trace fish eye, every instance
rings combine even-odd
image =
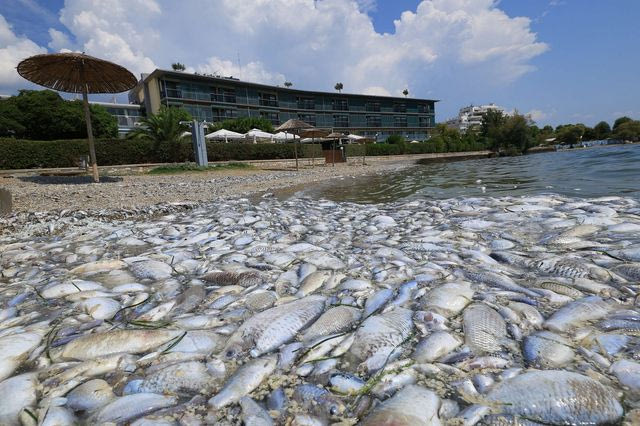
[[[235,355],[235,351],[231,349],[227,351],[225,355],[228,358],[233,358]]]
[[[338,407],[334,405],[332,405],[329,411],[330,415],[334,416],[338,414],[339,412]]]

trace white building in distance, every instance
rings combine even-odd
[[[505,114],[505,109],[492,103],[491,104],[478,106],[471,105],[460,109],[457,117],[446,121],[446,125],[452,128],[456,128],[463,133],[472,128],[479,128],[482,123],[482,119],[484,114],[491,110],[499,111]]]

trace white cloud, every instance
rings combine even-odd
[[[1,14],[0,17],[0,85],[5,91],[19,87],[23,87],[28,84],[16,71],[16,67],[20,61],[32,55],[46,53],[46,49],[38,45],[27,38],[18,36],[14,33],[11,26]]]
[[[61,32],[52,29],[50,48],[79,50],[120,63],[137,75],[157,68],[170,68],[170,63],[178,61],[184,63],[189,71],[226,74],[263,83],[282,84],[286,78],[297,88],[332,91],[336,82],[343,82],[344,91],[399,95],[407,86],[414,97],[443,96],[452,90],[478,89],[471,81],[483,81],[484,89],[503,86],[533,70],[530,60],[549,48],[531,31],[529,18],[510,18],[500,10],[494,0],[423,0],[415,11],[406,11],[396,20],[394,34],[377,34],[368,13],[376,6],[375,0],[193,0],[186,2],[162,0],[68,0],[60,13],[60,21],[73,37],[73,43]]]
[[[533,109],[528,112],[525,115],[530,117],[533,121],[538,122],[543,121],[549,118],[550,114],[540,110],[536,109]]]
[[[198,65],[195,69],[196,72],[224,76],[232,76],[243,80],[260,82],[275,85],[282,85],[285,81],[285,75],[278,73],[272,73],[266,70],[263,64],[258,61],[239,66],[238,64],[233,64],[230,60],[225,60],[215,57],[211,57],[206,64]]]
[[[49,28],[48,32],[51,40],[48,44],[49,49],[53,51],[60,51],[64,49],[68,49],[72,46],[72,42],[71,42],[66,34],[60,31],[53,28]]]

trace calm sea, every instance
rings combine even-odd
[[[581,197],[620,196],[640,197],[640,145],[636,144],[571,150],[516,157],[474,160],[420,165],[396,172],[358,178],[347,178],[316,186],[301,193],[316,198],[325,198],[337,201],[346,201],[362,203],[376,203],[424,197],[436,198],[498,196],[508,195],[512,196],[551,193]]]

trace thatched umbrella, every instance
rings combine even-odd
[[[306,130],[315,129],[315,127],[303,121],[296,119],[290,119],[275,129],[275,132],[286,131],[295,135],[300,136],[301,131]],[[297,143],[294,137],[294,153],[296,165],[296,171],[299,170],[298,166]]]
[[[345,137],[344,134],[337,132],[332,132],[325,138],[333,140],[332,145],[333,145],[332,154],[332,166],[335,167],[335,140],[339,140]]]
[[[315,138],[318,137],[323,137],[327,136],[330,132],[325,129],[314,128],[310,129],[306,129],[301,132],[301,137],[307,138],[311,137],[312,139],[312,146],[315,142]],[[314,157],[316,156],[312,154],[312,168],[314,165]]]
[[[92,164],[94,181],[99,182],[98,172],[88,99],[88,93],[118,93],[126,91],[134,87],[137,83],[135,76],[125,68],[111,62],[80,53],[59,53],[55,54],[43,54],[30,57],[20,62],[17,67],[17,71],[23,78],[45,87],[60,91],[74,93],[82,93],[85,118],[89,143],[90,158]]]

